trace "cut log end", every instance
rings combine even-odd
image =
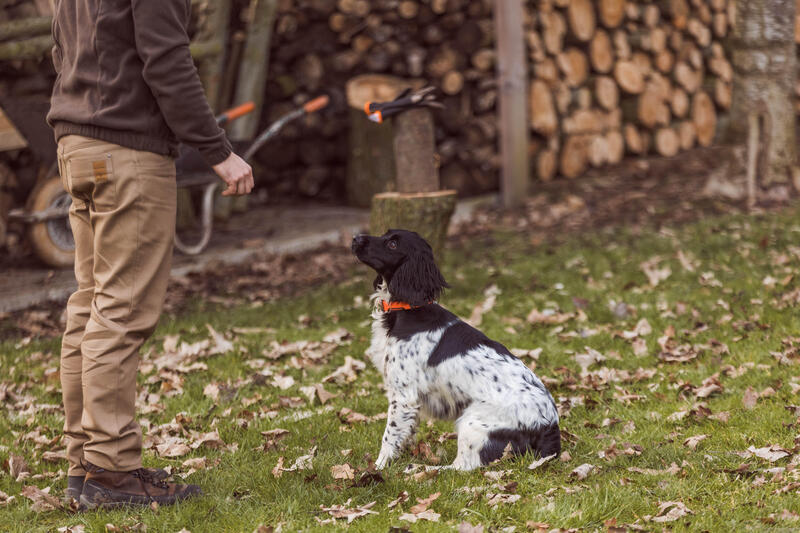
[[[370,223],[370,229],[373,234],[381,235],[391,228],[404,229],[417,232],[430,243],[436,256],[440,257],[443,252],[449,223],[455,208],[457,197],[456,191],[451,190],[428,193],[406,194],[389,192],[375,195],[372,200]]]

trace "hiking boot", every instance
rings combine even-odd
[[[158,479],[151,470],[142,468],[127,472],[115,472],[106,470],[87,462],[87,473],[80,498],[81,505],[87,509],[104,508],[112,508],[133,505],[140,505],[147,506],[154,502],[160,505],[168,505],[202,494],[198,485],[184,485],[166,482],[162,479]]]
[[[82,493],[85,479],[85,476],[68,476],[68,483],[65,492],[65,497],[67,501],[72,500],[78,501]],[[161,481],[162,480],[166,480],[170,475],[168,472],[162,469],[152,468],[146,468],[145,470],[151,473],[154,479]]]

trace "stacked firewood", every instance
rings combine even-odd
[[[732,29],[733,0],[659,0],[634,2],[622,0],[540,0],[529,2],[531,9],[527,27],[531,73],[530,99],[531,127],[536,134],[534,143],[536,175],[544,181],[559,175],[574,179],[590,168],[621,162],[625,154],[638,155],[653,153],[669,157],[698,145],[707,146],[714,141],[718,113],[727,110],[731,103],[732,70],[722,42]]]
[[[533,174],[544,181],[559,176],[574,178],[591,168],[620,162],[625,155],[673,155],[698,145],[707,147],[714,139],[718,115],[730,107],[732,70],[723,43],[732,28],[734,0],[526,0],[527,14],[525,22],[529,59],[531,148]],[[364,72],[386,73],[409,78],[422,78],[441,89],[446,109],[437,116],[437,138],[443,184],[469,194],[496,189],[498,175],[495,64],[491,0],[281,0],[270,66],[271,94],[267,96],[275,112],[298,93],[311,95],[321,90],[340,93],[347,79]],[[346,137],[340,134],[345,116],[343,112],[334,119],[329,116],[317,125],[318,136],[304,137],[300,147],[288,152],[282,142],[262,158],[274,180],[314,188],[327,179],[342,180]],[[341,113],[345,98],[339,97]],[[337,148],[319,149],[333,143]]]

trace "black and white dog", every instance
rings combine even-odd
[[[458,436],[458,455],[450,468],[471,470],[501,457],[509,444],[512,453],[521,454],[530,451],[544,457],[560,452],[559,418],[553,399],[538,377],[505,347],[464,322],[435,302],[448,285],[437,267],[429,244],[416,233],[404,230],[390,230],[381,237],[361,235],[353,238],[352,249],[358,259],[376,271],[371,345],[367,353],[384,377],[389,402],[388,419],[376,465],[381,469],[397,457],[405,447],[413,445],[420,412],[434,418],[456,421]]]

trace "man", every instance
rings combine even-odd
[[[62,344],[61,375],[69,469],[67,494],[89,508],[130,504],[169,504],[201,493],[198,486],[165,483],[164,472],[141,468],[142,435],[134,416],[139,348],[152,333],[160,316],[169,276],[176,214],[175,158],[178,140],[197,149],[228,186],[223,195],[243,195],[253,190],[252,168],[235,154],[208,105],[189,51],[190,0],[55,0],[53,60],[57,74],[48,119],[58,140],[58,161],[63,183],[73,200],[69,217],[76,243],[75,272],[79,287],[67,303],[67,324]]]

